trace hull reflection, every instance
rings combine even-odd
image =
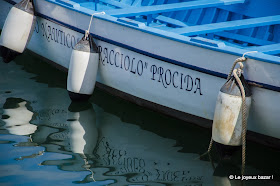
[[[179,153],[180,147],[176,147],[176,141],[161,137],[151,132],[142,129],[136,125],[124,122],[118,117],[112,114],[105,112],[99,107],[89,103],[75,104],[73,103],[69,106],[67,114],[59,112],[53,118],[66,117],[65,122],[59,124],[50,122],[40,125],[36,133],[32,135],[33,141],[45,147],[46,151],[67,154],[72,158],[59,160],[46,160],[41,165],[54,165],[65,171],[90,171],[90,173],[82,182],[113,179],[116,185],[139,184],[144,184],[160,185],[164,184],[173,185],[180,185],[184,184],[191,185],[213,185],[212,179],[213,171],[211,163],[196,159],[200,155],[193,153]]]
[[[25,135],[29,135],[34,133],[36,131],[37,127],[37,126],[30,123],[31,119],[32,121],[33,114],[28,107],[30,107],[30,104],[26,101],[22,99],[18,98],[7,98],[5,104],[4,102],[2,118],[3,125],[0,129],[0,133],[3,134]]]

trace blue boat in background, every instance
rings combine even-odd
[[[59,69],[68,70],[72,51],[88,29],[98,48],[99,56],[99,64],[96,81],[99,88],[138,104],[177,118],[185,120],[206,127],[211,127],[215,109],[216,101],[219,91],[225,82],[228,74],[235,60],[245,54],[246,59],[243,70],[245,78],[251,87],[252,97],[252,102],[248,119],[248,137],[256,141],[279,148],[280,130],[280,36],[280,0],[129,0],[34,0],[35,11],[37,17],[33,35],[27,47],[28,49],[54,63]],[[0,5],[0,26],[3,27],[7,15],[11,7],[20,0],[1,0]]]

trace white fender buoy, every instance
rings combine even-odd
[[[227,156],[231,156],[236,149],[241,147],[242,143],[242,97],[240,89],[234,77],[231,77],[223,86],[220,90],[217,98],[215,111],[212,130],[212,137],[214,142],[216,142],[216,146],[218,151],[223,157]],[[244,88],[246,97],[245,100],[247,109],[246,116],[247,121],[250,106],[251,104],[251,93],[248,85],[242,74],[240,79]]]
[[[30,0],[23,0],[11,8],[11,9],[5,21],[2,31],[0,41],[0,54],[3,58],[3,62],[7,63],[9,62],[24,51],[31,37],[34,30],[36,17],[34,14],[34,8]]]
[[[98,67],[99,59],[99,55],[97,47],[93,40],[92,36],[90,35],[87,37],[83,37],[75,46],[71,56],[69,67],[67,82],[67,89],[70,97],[72,101],[85,101],[89,99],[93,92],[95,86]]]

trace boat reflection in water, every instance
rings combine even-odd
[[[19,98],[7,98],[3,106],[2,123],[0,133],[5,134],[26,135],[30,136],[27,142],[20,142],[14,146],[40,146],[45,148],[45,149],[29,155],[16,158],[16,160],[23,160],[27,158],[43,157],[40,164],[46,166],[57,166],[60,170],[72,172],[77,171],[81,172],[84,171],[90,172],[81,180],[75,181],[72,183],[84,183],[93,182],[98,185],[147,185],[188,185],[192,186],[205,185],[222,185],[226,186],[237,185],[244,185],[241,180],[233,180],[229,179],[229,175],[239,175],[240,169],[236,162],[221,161],[214,171],[210,162],[199,160],[197,153],[186,153],[178,152],[182,149],[176,146],[176,141],[171,139],[164,138],[154,133],[142,129],[137,125],[125,122],[119,117],[113,114],[106,112],[100,107],[89,102],[77,103],[71,103],[67,109],[66,103],[68,101],[63,99],[65,93],[60,92],[61,99],[51,100],[47,102],[40,100],[30,102]],[[66,157],[52,158],[44,157],[45,153],[54,153],[67,155]],[[45,95],[51,96],[58,95],[56,91],[48,91]],[[197,152],[193,150],[191,144],[187,152]],[[185,135],[193,136],[187,132],[193,132],[194,131],[186,131]],[[57,100],[56,104],[52,104]],[[254,172],[257,174],[261,172]]]
[[[36,82],[31,79],[32,75],[22,73],[23,75],[17,74],[9,82],[6,87],[12,93],[2,94],[3,98],[2,121],[0,125],[0,133],[31,136],[27,142],[21,142],[13,146],[31,146],[29,150],[15,160],[36,159],[36,163],[31,170],[38,169],[37,164],[47,167],[57,166],[60,170],[71,173],[67,178],[73,183],[84,183],[93,182],[97,185],[185,185],[193,186],[204,185],[222,185],[219,183],[227,183],[224,185],[232,185],[230,181],[224,182],[218,180],[226,180],[225,176],[216,171],[213,180],[213,170],[210,162],[197,159],[202,148],[200,139],[204,136],[198,136],[199,132],[189,127],[179,134],[184,136],[184,153],[179,151],[183,148],[177,146],[178,141],[162,137],[166,135],[148,131],[133,123],[139,123],[137,118],[136,109],[131,112],[132,119],[125,119],[126,115],[113,114],[106,111],[114,109],[111,104],[116,105],[120,102],[111,103],[110,99],[116,98],[96,96],[98,99],[103,98],[100,102],[110,102],[109,106],[98,104],[87,102],[78,104],[71,102],[65,90],[61,88],[46,86],[44,78],[36,77]],[[149,117],[145,123],[154,126],[161,126],[163,120],[155,120]],[[173,130],[169,124],[168,134],[176,133],[179,129]],[[80,180],[74,175],[78,172],[84,172]],[[207,146],[208,136],[201,142]],[[123,105],[117,107],[125,113],[129,108],[120,109]],[[26,79],[24,83],[17,79]],[[5,70],[6,66],[1,69],[5,72],[10,70]],[[13,69],[20,68],[14,64]],[[25,171],[24,175],[31,174]],[[28,161],[20,161],[27,164]],[[167,129],[159,129],[163,131]]]
[[[129,184],[126,182],[135,183],[153,183],[154,186],[157,183],[177,185],[187,184],[190,185],[212,185],[212,176],[213,170],[210,163],[196,159],[199,154],[188,154],[177,152],[182,148],[178,147],[175,147],[176,141],[161,137],[151,132],[143,130],[138,126],[122,122],[120,118],[105,112],[101,112],[99,120],[100,124],[100,135],[98,143],[94,153],[97,157],[97,166],[113,167],[115,169],[105,174],[111,176],[117,176],[124,175],[126,179],[118,179],[118,183],[122,185]]]
[[[62,131],[46,134],[43,135],[48,137],[48,143],[46,146],[47,150],[53,152],[57,152],[65,154],[72,154],[73,158],[65,160],[53,160],[45,161],[41,164],[46,165],[57,165],[60,169],[68,171],[81,171],[88,170],[92,172],[89,168],[90,166],[88,160],[92,157],[92,153],[96,145],[98,137],[98,134],[96,126],[96,118],[95,113],[91,104],[89,103],[71,103],[68,109],[67,118],[66,123],[61,125],[59,129],[63,129]],[[34,138],[35,142],[40,135],[41,134],[34,134]],[[94,181],[96,180],[91,176]],[[43,131],[46,132],[47,130]],[[42,139],[39,140],[42,141]]]
[[[119,117],[113,114],[106,112],[100,107],[89,102],[77,103],[70,103],[69,107],[65,106],[65,100],[61,99],[56,99],[57,103],[53,104],[54,101],[44,102],[41,100],[29,102],[20,98],[7,98],[3,106],[2,123],[0,130],[0,134],[5,134],[26,135],[30,136],[27,142],[20,142],[14,146],[40,146],[45,148],[45,149],[29,155],[16,158],[16,160],[23,160],[27,158],[33,158],[41,156],[41,160],[40,165],[49,166],[56,166],[61,170],[71,172],[89,172],[82,180],[74,181],[71,183],[86,183],[93,182],[97,185],[186,185],[194,186],[203,185],[222,185],[226,186],[237,185],[244,185],[241,180],[233,180],[229,179],[229,175],[239,175],[240,167],[236,162],[222,161],[219,163],[214,171],[210,162],[199,160],[197,153],[186,153],[178,152],[182,149],[176,146],[176,141],[171,139],[164,138],[154,133],[142,129],[137,125],[125,122]],[[48,159],[48,156],[44,157],[47,153],[53,153],[67,155],[62,158],[61,157]],[[197,152],[193,150],[191,144],[187,152]],[[194,131],[186,131],[185,135],[193,136],[187,132],[193,132]],[[53,95],[54,94],[49,92],[45,95]],[[255,170],[255,174],[261,173]],[[61,93],[61,98],[65,96]],[[44,103],[40,108],[40,104]]]
[[[0,133],[3,134],[25,135],[29,135],[34,133],[36,131],[37,127],[37,126],[30,123],[31,120],[33,116],[33,112],[31,111],[30,110],[30,103],[20,98],[8,98],[3,106],[3,110],[2,119],[3,124],[0,128]]]
[[[57,109],[54,108],[50,109],[41,109],[38,114],[38,119],[41,124],[38,126],[38,130],[32,136],[33,141],[45,147],[47,152],[53,152],[63,154],[71,155],[71,158],[59,160],[45,160],[40,164],[45,165],[54,165],[59,167],[59,169],[66,171],[88,171],[91,173],[82,181],[75,181],[75,183],[95,182],[99,185],[105,185],[114,183],[114,180],[106,178],[102,180],[98,181],[94,179],[94,174],[91,168],[92,153],[96,145],[98,138],[98,134],[96,126],[96,116],[92,106],[89,102],[84,103],[71,103],[66,113],[63,108]],[[58,120],[60,117],[60,123]]]
[[[71,155],[72,158],[59,160],[44,160],[41,165],[54,165],[65,171],[91,171],[88,176],[77,183],[83,183],[101,180],[107,180],[107,184],[114,182],[116,185],[139,184],[143,184],[162,185],[166,184],[177,185],[213,185],[212,177],[213,170],[210,162],[198,160],[198,154],[190,153],[187,154],[178,152],[181,148],[175,146],[177,141],[161,137],[151,132],[143,130],[138,126],[124,122],[117,116],[103,111],[101,107],[88,103],[71,103],[68,109],[67,113],[58,111],[54,112],[48,111],[48,115],[45,114],[46,109],[39,111],[37,120],[40,120],[37,131],[32,136],[33,141],[40,145],[45,147],[47,152],[53,152]],[[55,118],[64,118],[64,122],[57,122]],[[54,123],[51,122],[53,117]]]
[[[229,174],[238,175],[240,170],[240,159],[235,159],[231,162],[220,162],[214,171],[209,161],[205,157],[206,161],[196,158],[207,148],[211,132],[161,115],[147,110],[106,94],[100,90],[96,89],[91,101],[94,101],[79,104],[71,103],[67,92],[63,87],[65,81],[59,81],[67,78],[64,73],[58,72],[36,59],[32,59],[31,55],[24,56],[23,60],[5,65],[0,61],[0,85],[1,106],[0,111],[2,119],[0,123],[0,146],[1,150],[0,157],[0,183],[14,182],[10,185],[41,185],[41,183],[55,185],[67,185],[75,183],[90,183],[94,185],[114,185],[118,186],[127,185],[166,185],[203,186],[207,185],[226,186],[243,184],[238,180],[229,180]],[[250,175],[279,175],[279,152],[262,146],[249,143],[248,148],[248,162],[246,168]],[[279,179],[275,178],[270,181],[258,180],[252,184],[246,181],[246,185],[279,185]],[[213,159],[218,163],[217,159],[213,154]]]
[[[237,166],[234,162],[233,164],[232,160],[225,159],[220,162],[219,163],[215,169],[213,176],[214,185],[217,186],[221,185],[222,186],[238,186],[251,185],[255,185],[253,184],[246,184],[245,181],[240,180],[242,179],[234,179],[230,176],[235,176],[235,177],[240,175],[240,166]]]
[[[57,104],[57,107],[50,106],[47,102],[44,107],[33,112],[29,102],[19,98],[8,98],[4,104],[2,117],[4,122],[1,133],[8,133],[18,135],[31,135],[31,139],[23,145],[20,143],[16,146],[40,146],[45,147],[45,151],[41,151],[28,156],[22,156],[16,160],[22,160],[28,158],[33,158],[48,152],[70,155],[68,159],[45,159],[39,164],[47,166],[55,166],[64,171],[88,171],[89,173],[82,181],[74,181],[74,183],[84,183],[93,182],[99,185],[106,185],[111,184],[120,185],[137,184],[166,185],[188,185],[192,186],[201,185],[242,185],[240,181],[229,180],[227,175],[224,170],[232,170],[231,168],[225,169],[223,164],[214,171],[210,162],[197,159],[198,154],[192,153],[184,153],[178,152],[181,148],[176,146],[176,141],[158,136],[157,134],[142,129],[136,125],[124,122],[117,116],[106,112],[101,108],[88,102],[78,103],[72,102],[68,108],[63,108],[63,104]],[[39,105],[34,104],[37,109]],[[30,122],[36,123],[37,125],[31,124]]]

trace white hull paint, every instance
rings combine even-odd
[[[211,120],[213,120],[216,101],[219,91],[226,80],[222,78],[163,61],[141,54],[141,51],[146,51],[155,55],[181,62],[182,63],[195,66],[199,68],[206,68],[207,70],[225,74],[229,71],[233,62],[238,56],[207,49],[164,38],[143,32],[121,25],[100,19],[93,19],[91,32],[101,37],[126,46],[135,47],[131,50],[96,39],[96,41],[101,53],[97,81],[100,83],[140,98],[180,111]],[[38,16],[34,33],[28,47],[32,51],[68,69],[72,49],[81,38],[83,34],[42,18]],[[280,139],[280,126],[278,121],[280,120],[280,96],[279,92],[254,86],[252,88],[252,103],[248,123],[248,130]],[[266,63],[256,60],[248,59],[245,66],[245,77],[252,81],[277,87],[280,87],[280,65],[270,63]],[[79,29],[86,30],[88,25],[89,16],[60,7],[56,9],[54,4],[41,0],[36,3],[40,5],[37,9],[40,13],[54,19],[60,15],[60,21]],[[12,5],[2,1],[0,10]],[[137,47],[140,53],[133,51]],[[2,15],[0,23],[5,19]],[[127,33],[130,33],[131,37],[127,37]],[[70,18],[75,18],[75,20],[70,20]]]

